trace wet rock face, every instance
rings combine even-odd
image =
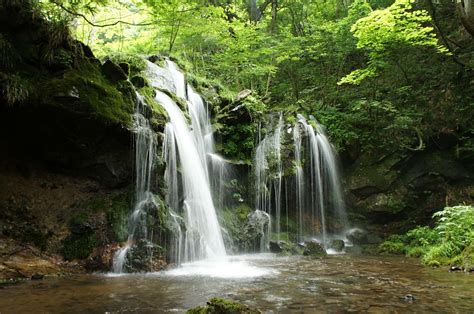
[[[360,156],[356,161],[345,168],[345,179],[347,207],[352,222],[358,223],[365,228],[368,227],[379,236],[385,237],[390,234],[403,232],[418,225],[428,224],[433,213],[445,207],[447,200],[451,206],[472,200],[472,196],[466,188],[474,185],[470,163],[460,159],[452,147],[454,140],[449,138],[444,141],[442,146],[419,152],[407,152],[403,154],[396,152],[377,159],[367,155]]]
[[[89,176],[111,187],[123,186],[129,182],[132,176],[131,157],[131,134],[125,129],[117,125],[108,126],[80,115],[73,114],[60,108],[29,108],[25,107],[17,108],[0,108],[0,143],[5,149],[5,153],[2,157],[3,161],[10,159],[14,160],[16,164],[41,164],[53,170],[84,176]]]
[[[164,261],[163,253],[163,249],[159,246],[149,241],[142,239],[135,243],[130,249],[127,253],[125,265],[125,272],[131,273],[140,272],[154,272],[162,270],[165,268],[166,264]]]

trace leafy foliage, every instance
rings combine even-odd
[[[437,212],[432,216],[436,220],[436,224],[434,228],[426,227],[418,227],[409,231],[404,235],[396,235],[392,236],[379,247],[380,251],[393,254],[405,254],[409,256],[421,257],[424,263],[432,266],[436,266],[448,264],[458,264],[463,263],[463,255],[474,242],[474,207],[470,206],[460,205],[461,206],[447,207],[442,211]]]

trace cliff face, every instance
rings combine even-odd
[[[425,225],[430,223],[432,214],[448,206],[453,206],[464,203],[468,204],[474,202],[474,185],[472,157],[458,154],[456,148],[456,141],[452,141],[444,146],[430,144],[425,150],[416,152],[407,152],[395,151],[391,154],[382,156],[372,155],[364,155],[349,163],[345,163],[345,184],[348,206],[355,224],[369,229],[380,236],[385,237],[391,234],[404,232],[419,225]]]
[[[123,236],[122,226],[127,217],[130,201],[128,192],[132,177],[132,164],[131,134],[128,129],[135,106],[135,93],[124,72],[117,66],[103,64],[95,58],[89,48],[71,39],[67,29],[42,19],[28,1],[6,2],[0,5],[0,44],[1,48],[0,79],[0,143],[2,153],[0,164],[0,278],[29,277],[35,274],[59,273],[65,266],[60,255],[70,260],[92,256],[83,266],[98,268],[108,267],[108,261],[99,260],[104,254],[92,251],[105,250]],[[12,256],[19,256],[13,263]]]

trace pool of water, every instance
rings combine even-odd
[[[232,299],[260,309],[265,312],[290,312],[305,313],[325,311],[334,312],[351,311],[374,312],[451,312],[474,313],[474,274],[450,273],[444,269],[434,269],[422,266],[415,259],[334,255],[319,259],[300,257],[278,257],[268,254],[233,257],[230,262],[200,262],[167,272],[118,276],[97,274],[32,281],[0,288],[0,313],[65,312],[69,313],[100,312],[183,312],[187,309],[203,304],[212,297],[222,297]]]

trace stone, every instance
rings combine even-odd
[[[149,56],[148,58],[148,62],[149,61],[153,63],[155,63],[163,60],[163,57],[156,55],[152,55],[154,56]]]
[[[223,299],[219,298],[213,298],[207,302],[206,306],[199,306],[195,308],[186,311],[187,314],[196,314],[215,313],[226,314],[224,313],[235,314],[254,314],[263,313],[259,310],[251,308],[246,305],[230,300]]]
[[[243,100],[252,94],[252,91],[248,89],[243,89],[245,90],[240,91],[236,97],[235,102],[238,102]]]
[[[120,67],[124,72],[127,76],[127,78],[130,74],[130,64],[125,62],[122,62],[118,64]]]
[[[127,80],[127,76],[126,74],[121,67],[110,60],[107,60],[102,66],[102,73],[111,81],[117,84],[120,80],[121,81]]]
[[[72,103],[76,101],[80,100],[80,95],[78,90],[74,85],[73,87],[66,91],[57,93],[54,97],[61,100],[61,101],[69,103]]]
[[[31,280],[42,280],[44,277],[44,275],[39,273],[36,273],[31,276]]]
[[[354,244],[363,244],[367,243],[367,232],[361,229],[357,228],[353,228],[346,233],[346,238]]]
[[[143,76],[138,75],[134,75],[130,80],[133,85],[137,88],[142,88],[146,86],[146,81]]]
[[[82,42],[78,41],[77,42],[80,46],[82,49],[83,55],[88,58],[95,58],[95,57],[91,48]]]
[[[345,248],[345,244],[343,240],[337,239],[333,240],[332,240],[329,245],[330,248],[338,252],[341,252]]]
[[[303,254],[305,256],[318,257],[322,257],[327,255],[327,254],[322,244],[319,243],[315,241],[307,241],[309,242],[305,242],[305,248]]]
[[[25,246],[20,244],[14,240],[6,238],[0,238],[0,280],[8,280],[21,278],[32,279],[40,279],[47,275],[59,275],[61,270],[59,261],[50,256],[44,254],[37,248],[30,246]]]
[[[273,253],[279,253],[283,252],[283,247],[285,243],[282,241],[270,241],[269,246],[270,252]]]

